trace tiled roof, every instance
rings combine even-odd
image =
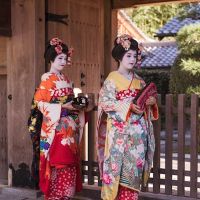
[[[159,68],[166,69],[172,67],[173,64],[178,52],[176,43],[174,42],[154,42],[152,43],[144,43],[142,44],[144,48],[145,51],[142,52],[144,52],[142,57],[143,57],[141,65],[141,68],[155,69]]]
[[[171,36],[175,36],[179,30],[181,28],[186,25],[194,24],[199,23],[200,23],[200,19],[196,19],[188,18],[182,19],[175,17],[177,18],[174,18],[164,25],[162,28],[158,30],[155,36],[160,38],[162,39],[164,37]]]

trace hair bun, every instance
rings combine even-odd
[[[68,48],[66,44],[60,39],[56,37],[48,41],[46,45],[46,49],[44,55],[45,58],[48,63],[51,61],[54,61],[55,57],[60,54],[63,53],[65,53],[68,57]]]
[[[117,37],[115,40],[116,45],[121,45],[126,51],[130,49],[131,44],[131,40],[133,40],[133,39],[130,35],[126,34],[124,34],[122,35]]]
[[[114,41],[114,46],[112,50],[112,56],[118,63],[119,65],[119,61],[122,60],[123,57],[127,51],[132,50],[136,51],[137,53],[137,63],[139,63],[141,59],[141,52],[139,48],[138,42],[129,35],[127,34],[123,34],[123,35],[116,37],[116,39]]]

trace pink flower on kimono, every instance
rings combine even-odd
[[[136,165],[138,168],[142,168],[143,166],[143,161],[139,158],[138,160],[137,158],[137,162]]]
[[[119,132],[123,132],[124,126],[125,125],[124,122],[120,122],[116,121],[115,120],[114,125],[118,130],[119,128]]]
[[[135,140],[134,142],[134,138],[131,138],[130,141],[131,144],[134,144]]]
[[[116,163],[112,163],[111,167],[114,172],[116,172],[118,168]]]
[[[123,139],[117,139],[116,142],[118,145],[122,145],[124,143]]]
[[[104,174],[103,177],[103,182],[106,184],[110,184],[112,180],[111,181],[111,177],[107,174]]]
[[[104,105],[104,109],[106,112],[106,110],[110,111],[108,110],[114,110],[114,105]],[[99,105],[101,105],[100,103]]]
[[[139,144],[143,144],[143,140],[141,139],[139,139]]]

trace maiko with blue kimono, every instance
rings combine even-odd
[[[141,185],[146,185],[152,165],[155,147],[152,120],[158,120],[158,109],[155,96],[151,96],[147,99],[143,110],[136,104],[132,102],[146,85],[143,79],[138,76],[133,70],[133,67],[140,63],[141,57],[141,52],[139,48],[138,42],[128,35],[123,35],[115,39],[114,46],[112,53],[113,58],[118,62],[118,70],[110,73],[106,79],[100,91],[98,106],[97,140],[97,142],[99,167],[102,181],[102,187],[101,196],[103,200],[137,200]]]

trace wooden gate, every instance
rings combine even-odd
[[[160,117],[158,121],[154,122],[154,131],[156,143],[156,149],[154,157],[154,163],[147,189],[146,187],[142,189],[147,192],[166,195],[185,196],[189,199],[195,199],[200,198],[200,149],[199,138],[200,134],[199,129],[199,113],[200,115],[199,99],[197,95],[191,95],[191,99],[188,100],[184,94],[178,95],[178,99],[174,101],[173,95],[167,94],[165,100],[165,104],[160,104],[159,109],[160,113]],[[100,190],[101,183],[99,176],[98,166],[96,160],[93,155],[96,151],[95,140],[95,133],[92,128],[93,124],[95,124],[94,114],[94,110],[90,115],[88,139],[88,159],[83,161],[83,181],[90,186],[96,186],[96,189]]]
[[[189,97],[183,94],[178,95],[177,103],[173,101],[173,95],[169,94],[170,95],[166,95],[166,104],[160,106],[160,119],[155,124],[156,151],[154,158],[154,165],[152,173],[151,184],[149,184],[149,191],[156,193],[161,193],[169,195],[186,196],[192,198],[200,198],[200,174],[199,172],[200,168],[199,135],[200,137],[199,126],[199,117],[200,111],[199,104],[199,100],[198,96],[194,94]]]

